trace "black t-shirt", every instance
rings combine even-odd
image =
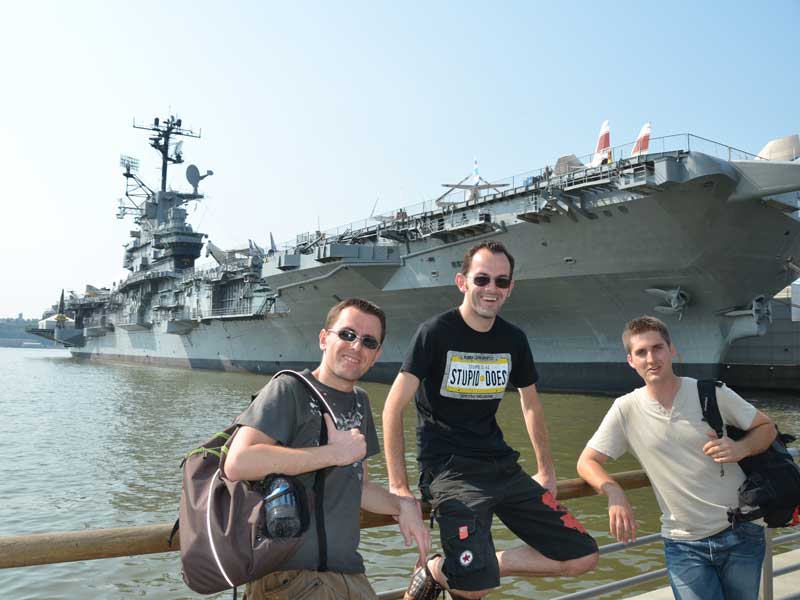
[[[474,457],[501,457],[513,451],[505,442],[495,416],[508,384],[521,388],[537,383],[538,377],[527,338],[521,330],[498,316],[489,332],[477,332],[465,323],[458,309],[453,309],[430,319],[422,324],[417,331],[401,369],[418,377],[422,383],[416,397],[418,458],[422,469],[454,455]]]

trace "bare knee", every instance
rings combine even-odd
[[[565,561],[562,562],[562,574],[568,576],[578,576],[594,569],[597,565],[599,558],[599,553],[595,552],[595,553],[576,559]]]

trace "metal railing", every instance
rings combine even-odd
[[[251,317],[258,316],[263,313],[253,309],[251,304],[247,307],[236,306],[225,308],[218,308],[207,310],[192,308],[190,312],[190,319],[194,320],[201,319],[244,317]]]
[[[180,546],[178,537],[170,545],[168,541],[173,524],[162,524],[137,527],[0,537],[0,569],[158,553],[179,551]],[[773,600],[773,578],[800,569],[800,562],[774,570],[773,565],[773,546],[800,539],[800,531],[773,538],[767,529],[766,548],[759,600]],[[665,577],[666,569],[662,568],[617,581],[558,597],[554,600],[585,600]],[[558,481],[558,499],[568,499],[596,495],[593,489],[581,479]],[[649,487],[650,483],[643,470],[610,474],[624,490]],[[599,547],[599,554],[604,555],[661,541],[661,534],[651,534],[629,543],[616,542]],[[361,511],[361,529],[394,524],[392,517]],[[378,593],[379,600],[396,600],[403,597],[404,589],[396,589]],[[795,459],[800,455],[800,449],[792,448],[790,452]],[[425,518],[430,517],[430,507],[423,504]]]
[[[800,531],[772,538],[771,531],[767,530],[765,559],[762,571],[762,584],[759,600],[773,600],[773,578],[800,569],[800,562],[777,570],[772,569],[774,546],[800,539]],[[631,577],[577,592],[557,597],[553,600],[585,600],[590,599],[668,576],[666,568],[662,568]],[[616,543],[605,545],[599,548],[599,553],[603,555],[661,541],[663,537],[659,534],[651,534],[628,544]]]
[[[180,547],[177,537],[172,545],[168,544],[172,523],[155,525],[97,530],[84,530],[58,533],[11,536],[0,536],[0,569],[68,562],[179,551]],[[596,492],[581,479],[558,481],[558,498],[565,499],[593,496]],[[615,481],[625,490],[647,487],[651,484],[642,470],[611,474]],[[360,525],[362,529],[396,524],[392,517],[361,511]],[[423,505],[424,513],[427,519],[431,507]]]

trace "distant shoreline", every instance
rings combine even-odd
[[[0,340],[0,347],[15,348],[51,349],[57,348],[58,346],[54,344],[50,344],[28,339],[22,339],[4,338]]]

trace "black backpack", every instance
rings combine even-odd
[[[744,521],[751,521],[763,517],[767,525],[772,528],[800,525],[800,469],[787,449],[787,444],[796,440],[795,436],[779,432],[769,448],[760,454],[747,457],[738,462],[746,477],[738,492],[739,506],[728,510],[728,520],[733,524]],[[747,432],[733,426],[725,426],[717,403],[716,388],[723,386],[722,382],[711,380],[698,380],[697,384],[704,421],[708,423],[720,438],[726,433],[729,438],[736,441],[742,438]]]

